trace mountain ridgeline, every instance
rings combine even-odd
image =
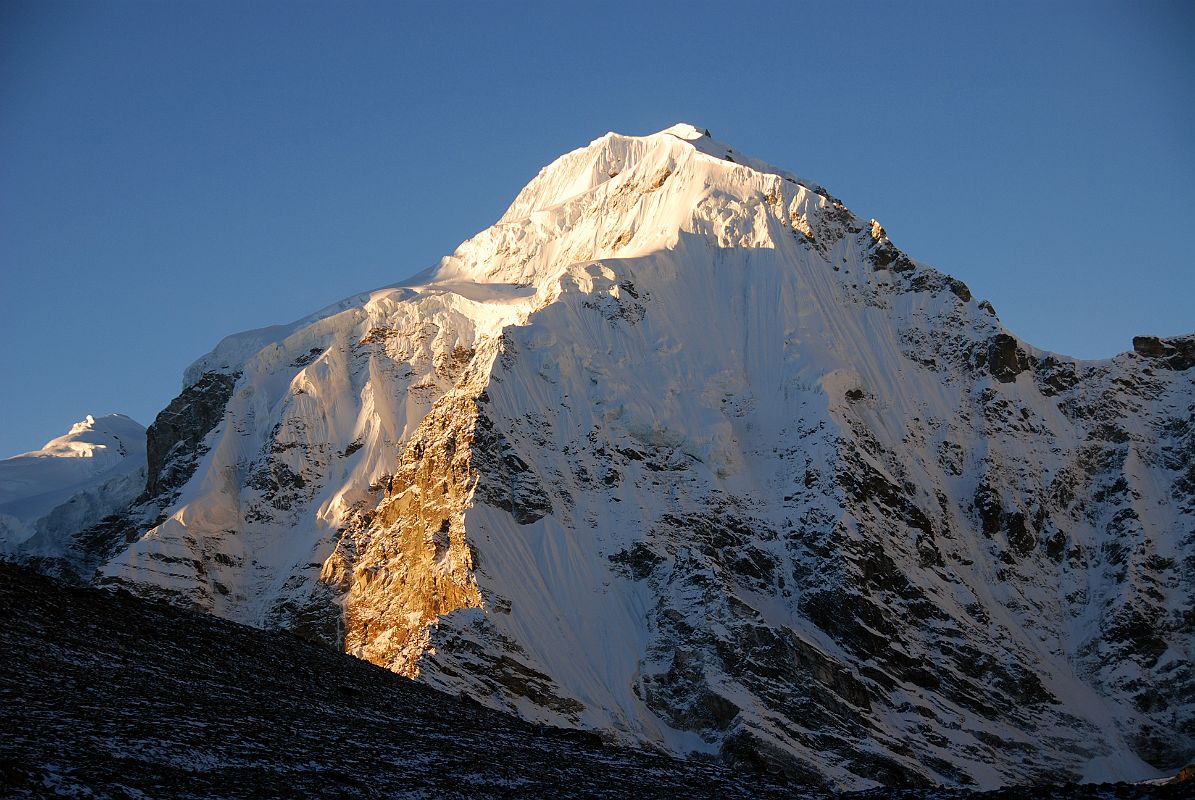
[[[861,220],[822,187],[747,157],[687,124],[647,136],[606,135],[543,168],[497,223],[412,280],[345,300],[295,323],[230,336],[188,370],[183,391],[148,430],[147,489],[119,511],[60,541],[59,570],[259,627],[293,630],[410,677],[539,723],[596,730],[611,740],[681,755],[703,753],[829,788],[944,784],[970,786],[1149,778],[1190,762],[1195,751],[1195,338],[1136,338],[1133,352],[1088,362],[1041,351],[1013,336],[964,284],[906,256],[875,220]]]

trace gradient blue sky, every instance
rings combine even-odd
[[[426,267],[492,221],[544,163],[610,130],[643,134],[691,120],[737,148],[823,184],[861,216],[879,218],[899,247],[967,282],[1017,334],[1046,349],[1093,359],[1128,349],[1134,333],[1178,334],[1195,330],[1195,248],[1187,241],[1195,211],[1195,15],[1190,2],[636,2],[632,3],[76,2],[5,0],[0,13],[0,456],[37,447],[85,415],[122,411],[146,425],[179,389],[182,370],[229,332],[295,319],[354,292],[394,282]]]

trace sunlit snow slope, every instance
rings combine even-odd
[[[1195,677],[1191,670],[1195,560],[1195,340],[1139,338],[1134,352],[1091,363],[1042,352],[1018,340],[961,283],[907,258],[876,222],[860,220],[821,187],[745,157],[688,125],[646,137],[609,134],[545,167],[498,222],[413,281],[349,299],[299,322],[230,337],[188,371],[184,392],[149,430],[149,491],[109,533],[102,579],[260,626],[292,628],[397,671],[540,721],[587,727],[679,753],[701,751],[844,787],[941,782],[990,786],[1039,780],[1144,778],[1186,762],[1195,750]]]

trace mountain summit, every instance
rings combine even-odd
[[[63,563],[101,565],[96,579],[263,627],[291,629],[403,674],[525,717],[683,754],[702,753],[837,787],[1149,778],[1195,754],[1195,590],[1195,339],[1139,339],[1134,353],[1083,363],[1019,341],[962,283],[909,258],[874,220],[861,220],[821,187],[747,157],[689,124],[644,137],[608,134],[543,168],[497,222],[416,279],[344,300],[296,323],[230,336],[188,370],[183,391],[147,431],[148,489],[121,514],[73,539]]]

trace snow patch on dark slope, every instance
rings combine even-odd
[[[1043,352],[1016,338],[965,285],[903,254],[877,221],[860,219],[818,185],[746,157],[689,125],[646,137],[608,134],[541,170],[498,222],[412,281],[349,299],[296,324],[230,337],[188,372],[186,392],[209,398],[212,424],[154,462],[183,464],[156,515],[117,531],[100,579],[254,625],[297,629],[399,672],[540,722],[596,729],[625,742],[720,757],[831,786],[958,784],[983,787],[1065,780],[1137,780],[1179,767],[1195,753],[1195,586],[1195,338],[1138,338],[1133,352],[1094,362]]]

